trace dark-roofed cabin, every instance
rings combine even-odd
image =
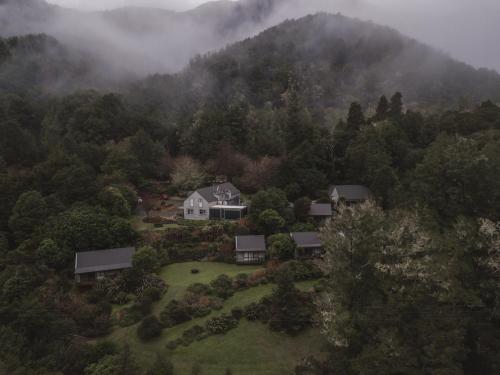
[[[329,194],[332,200],[335,204],[344,203],[350,205],[362,203],[372,198],[372,193],[367,187],[359,185],[336,185],[330,187]]]
[[[332,217],[333,214],[332,207],[331,203],[312,203],[310,208],[309,215],[310,216],[314,218],[320,219],[320,220]]]
[[[183,208],[184,210],[184,218],[190,220],[238,220],[246,215],[247,207],[242,205],[241,206],[240,191],[232,184],[228,182],[221,184],[199,189],[189,195],[189,196],[184,202]]]
[[[323,254],[323,247],[318,232],[296,232],[291,233],[291,237],[296,242],[297,248],[295,256],[299,259],[304,259],[321,257]]]
[[[236,236],[236,264],[260,264],[265,262],[267,250],[266,245],[265,236],[257,235],[249,235],[245,236]]]
[[[75,253],[75,279],[77,283],[84,285],[89,285],[107,277],[111,277],[115,276],[122,271],[126,269],[132,268],[132,258],[135,251],[135,247],[129,247],[125,248],[121,248],[105,250],[82,252]]]

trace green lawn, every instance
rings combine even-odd
[[[159,303],[155,304],[154,309],[154,313],[159,313],[168,302],[173,299],[178,299],[182,298],[188,286],[194,283],[202,283],[207,284],[218,277],[219,275],[224,274],[233,277],[240,273],[245,273],[250,274],[257,270],[262,269],[262,266],[241,266],[222,263],[204,262],[189,262],[187,263],[177,263],[166,267],[161,271],[160,275],[166,282],[169,286],[168,290],[166,294]],[[191,274],[191,269],[197,269],[201,272],[197,274]]]
[[[163,331],[162,336],[146,344],[139,340],[136,333],[137,325],[125,328],[116,327],[109,339],[121,344],[128,343],[139,362],[145,366],[153,361],[158,354],[171,356],[177,370],[176,374],[189,374],[194,362],[199,362],[203,370],[203,375],[216,375],[223,374],[226,368],[231,368],[234,374],[248,375],[255,374],[289,374],[295,365],[295,360],[313,354],[318,354],[323,343],[317,330],[310,330],[296,337],[271,332],[263,324],[241,320],[239,327],[223,336],[216,336],[194,343],[188,347],[179,347],[171,354],[166,347],[166,343],[181,336],[185,330],[197,324],[203,325],[206,320],[224,313],[229,313],[234,307],[244,307],[271,293],[274,285],[268,283],[236,293],[225,301],[223,309],[219,311],[214,311],[207,317],[196,319]],[[194,282],[209,283],[222,273],[232,277],[242,272],[250,274],[262,267],[256,266],[239,266],[220,263],[191,262],[170,265],[162,270],[160,275],[169,285],[169,289],[160,302],[154,304],[153,313],[157,316],[171,299],[181,299],[187,287]],[[299,288],[304,290],[311,289],[315,281],[296,283]],[[200,270],[198,274],[190,273],[193,268]]]

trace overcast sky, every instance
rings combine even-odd
[[[339,7],[343,14],[371,20],[394,27],[406,34],[438,48],[454,57],[478,67],[487,67],[500,71],[500,0],[342,0],[352,5],[348,7]],[[161,7],[170,9],[185,10],[205,2],[205,0],[47,0],[52,3],[85,10],[108,9],[130,5]],[[306,4],[318,4],[318,10],[325,10],[336,11],[336,0],[308,0]]]

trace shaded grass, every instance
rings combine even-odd
[[[184,331],[198,324],[203,326],[208,319],[223,313],[229,313],[233,308],[246,306],[272,293],[274,284],[265,284],[238,292],[226,300],[222,310],[212,312],[208,316],[192,320],[168,329],[164,329],[160,337],[152,341],[145,343],[139,340],[136,332],[138,324],[124,328],[116,327],[108,339],[120,344],[128,344],[140,364],[146,368],[155,360],[157,354],[171,357],[176,369],[176,374],[190,374],[193,364],[198,362],[202,369],[203,375],[222,375],[228,367],[234,375],[273,374],[290,374],[300,359],[312,355],[319,355],[324,342],[317,329],[310,329],[297,336],[293,337],[271,331],[263,324],[242,319],[239,326],[225,335],[213,336],[185,347],[181,346],[170,352],[166,347],[166,343],[180,337]],[[169,301],[182,298],[188,286],[196,282],[207,284],[221,274],[233,277],[240,273],[251,273],[262,268],[258,266],[239,266],[220,263],[190,262],[170,265],[164,268],[160,275],[169,285],[168,291],[159,302],[154,305],[153,312],[157,316]],[[309,290],[316,281],[308,281],[295,284],[302,290]],[[194,267],[201,272],[197,274],[190,273]]]

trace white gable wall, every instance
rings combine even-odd
[[[216,204],[217,202],[210,203],[197,192],[193,192],[184,202],[183,208],[184,210],[184,218],[190,220],[209,220],[209,211],[210,207]]]

